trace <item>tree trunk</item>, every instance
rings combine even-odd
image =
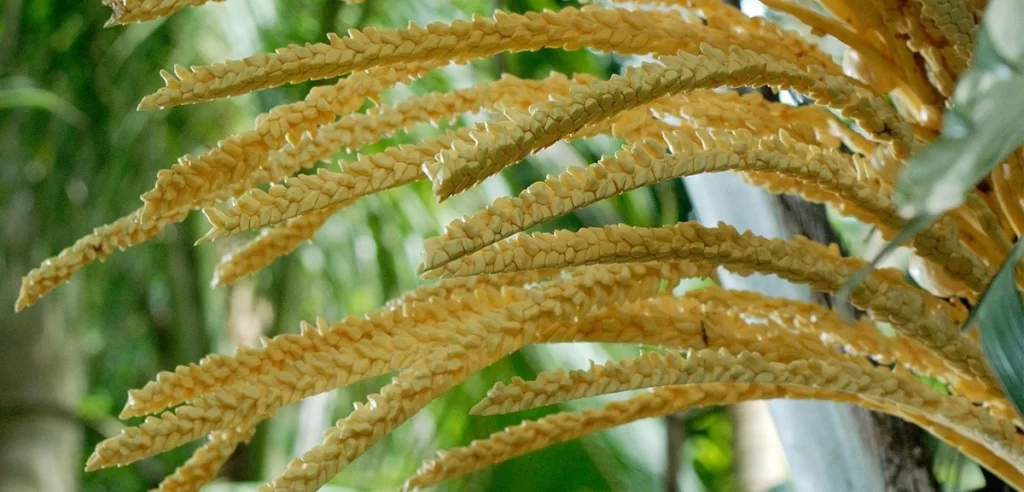
[[[78,489],[83,432],[76,415],[76,407],[83,393],[84,380],[82,362],[59,303],[62,296],[53,296],[17,315],[12,312],[19,284],[16,273],[26,271],[23,264],[13,262],[6,265],[8,273],[0,289],[0,331],[3,341],[0,345],[0,492],[30,492],[73,491]]]
[[[852,492],[884,490],[884,480],[879,466],[878,455],[858,431],[850,406],[826,402],[775,400],[768,403],[790,467],[793,484],[797,492]],[[723,221],[743,230],[749,230],[766,237],[789,237],[788,231],[783,227],[779,207],[774,199],[762,190],[746,183],[734,173],[714,173],[688,177],[684,181],[700,222],[710,225]],[[719,277],[724,287],[759,291],[777,297],[806,300],[812,299],[810,291],[806,286],[789,283],[775,276],[754,275],[745,277],[722,271]]]
[[[895,417],[855,407],[852,411],[865,438],[877,454],[888,492],[931,492],[939,490],[931,470],[932,456],[922,442],[925,432],[915,425]],[[828,222],[825,207],[819,204],[812,204],[798,197],[785,195],[778,197],[784,225],[791,234],[801,234],[817,242],[825,244],[842,244]],[[831,295],[818,294],[815,300],[831,307],[834,303]],[[837,306],[838,309],[852,313],[852,306]]]

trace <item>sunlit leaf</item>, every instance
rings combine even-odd
[[[1024,344],[1024,305],[1014,280],[1014,271],[1024,251],[1024,241],[1019,241],[1009,255],[966,322],[964,328],[968,328],[976,321],[980,324],[982,348],[990,366],[1002,385],[1007,396],[1020,414],[1024,415]]]

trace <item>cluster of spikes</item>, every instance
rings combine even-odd
[[[975,331],[960,332],[968,304],[974,303],[1024,228],[1024,155],[1015,151],[964,202],[913,240],[913,284],[897,269],[874,269],[849,297],[868,317],[851,322],[818,305],[717,288],[672,295],[680,279],[712,277],[719,267],[741,274],[769,273],[823,292],[837,292],[865,263],[803,237],[785,241],[687,222],[659,228],[614,226],[529,234],[527,229],[622,192],[698,173],[734,171],[772,192],[798,195],[873,225],[888,238],[907,225],[891,200],[897,174],[908,158],[935,137],[955,82],[970,62],[984,0],[821,0],[831,17],[782,0],[763,2],[848,45],[841,64],[802,36],[715,0],[639,0],[628,9],[611,6],[491,16],[405,28],[352,30],[320,44],[294,45],[249,58],[164,72],[165,86],[140,102],[142,110],[197,103],[312,79],[340,79],[259,117],[250,131],[228,136],[203,155],[186,155],[160,174],[138,210],[91,233],[25,276],[17,308],[24,309],[91,262],[143,242],[200,209],[213,225],[204,241],[261,229],[258,236],[220,261],[213,284],[226,285],[252,274],[311,238],[331,215],[369,194],[426,179],[443,201],[556,142],[609,135],[626,142],[620,150],[584,167],[571,167],[455,222],[425,243],[420,273],[438,280],[410,292],[374,312],[332,323],[322,319],[231,356],[216,354],[159,376],[131,394],[122,418],[157,414],[98,445],[86,468],[122,466],[205,437],[209,441],[160,485],[160,490],[195,490],[212,478],[237,445],[251,437],[255,425],[303,398],[379,375],[395,373],[394,379],[325,433],[324,441],[295,460],[262,490],[316,490],[431,401],[490,364],[529,344],[607,342],[663,347],[640,357],[498,384],[472,410],[476,415],[512,412],[601,394],[644,390],[601,408],[566,412],[527,422],[438,455],[424,464],[405,486],[426,487],[547,446],[625,423],[697,407],[771,398],[823,399],[850,403],[910,420],[961,451],[1015,487],[1024,488],[1024,426],[983,360]],[[428,94],[358,112],[366,100],[448,64],[540,48],[581,49],[652,57],[605,80],[582,74],[525,80],[510,76],[471,88]],[[424,122],[444,123],[484,110],[490,121],[299,175],[342,150],[356,150]],[[113,24],[151,20],[206,0],[110,0]],[[766,86],[803,95],[815,104],[796,108],[730,89]],[[894,336],[876,329],[875,322],[891,325]],[[941,388],[922,382],[923,375],[943,383]]]

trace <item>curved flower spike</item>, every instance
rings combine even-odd
[[[1024,477],[1013,464],[975,441],[964,438],[956,429],[939,424],[926,414],[859,395],[835,390],[774,383],[705,383],[658,387],[626,400],[613,402],[602,408],[562,412],[534,421],[527,421],[495,433],[485,439],[476,440],[466,446],[439,452],[435,459],[425,462],[405,484],[405,490],[425,488],[543,448],[646,418],[665,416],[692,409],[779,398],[810,399],[851,403],[869,409],[894,415],[916,424],[980,462],[1007,482],[1019,488],[1024,482]]]

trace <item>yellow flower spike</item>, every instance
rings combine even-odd
[[[421,177],[410,165],[428,160],[441,149],[420,150],[423,144],[386,149],[383,153],[362,156],[356,162],[345,165],[341,173],[322,170],[316,175],[308,175],[287,179],[280,188],[273,187],[267,192],[255,190],[249,195],[261,204],[251,210],[239,205],[210,219],[214,227],[204,239],[213,239],[279,222],[330,207],[335,210],[357,198],[385,189],[406,184]],[[687,118],[713,127],[752,126],[766,131],[779,124],[772,118],[783,118],[797,124],[806,123],[805,139],[822,139],[835,145],[826,135],[829,116],[819,108],[796,108],[764,102],[760,97],[736,97],[708,92],[696,92],[691,99],[686,95],[655,101],[650,109],[666,111],[693,111]],[[525,107],[538,96],[532,95],[546,90],[556,94],[568,91],[568,78],[555,74],[545,82],[524,81],[510,77],[482,87],[431,98],[457,100],[460,104],[445,111],[428,110],[431,115],[464,110],[481,105],[499,105],[507,107]],[[585,128],[573,137],[579,137],[607,133],[620,137],[637,135],[648,136],[656,132],[672,129],[668,125],[652,122],[645,108],[637,108],[601,124]],[[457,138],[446,140],[445,147],[457,141],[469,142],[468,130],[459,130]],[[253,251],[247,251],[257,258],[273,258]],[[293,235],[300,242],[311,236]],[[517,96],[518,89],[524,89],[525,95]],[[760,100],[761,105],[744,102]],[[303,231],[312,231],[313,227],[304,227]],[[373,183],[367,186],[365,181],[373,179]],[[753,104],[754,114],[748,113]],[[227,278],[218,274],[218,279]]]
[[[919,255],[930,259],[942,268],[946,275],[961,279],[965,284],[979,292],[987,285],[992,273],[985,260],[990,252],[985,248],[991,240],[984,236],[971,236],[962,229],[958,229],[951,218],[946,217],[914,238],[910,243]],[[906,220],[898,216],[890,201],[883,195],[872,194],[859,197],[856,201],[850,200],[849,196],[815,183],[776,173],[759,171],[745,173],[748,180],[774,194],[796,194],[811,202],[831,204],[841,213],[855,217],[867,223],[877,225],[886,239],[893,236],[906,225]],[[884,203],[877,200],[881,196]]]
[[[383,437],[400,425],[431,401],[464,380],[468,376],[520,347],[514,344],[504,345],[494,350],[486,350],[482,340],[466,341],[448,348],[431,352],[397,377],[377,394],[369,396],[369,404],[359,407],[325,433],[324,442],[289,463],[287,469],[270,483],[260,488],[261,492],[278,490],[313,491],[319,488]]]
[[[861,208],[832,191],[823,188],[813,183],[806,182],[794,177],[783,176],[768,172],[760,172],[753,171],[742,174],[745,181],[758,186],[773,194],[791,194],[796,195],[812,203],[828,204],[834,207],[841,214],[855,218],[869,224],[878,224],[879,219],[876,215]],[[881,229],[888,234],[893,230],[883,225]],[[939,232],[948,239],[954,239],[950,235]],[[958,248],[964,247],[958,244]]]
[[[351,316],[341,321],[329,324],[320,319],[315,327],[305,324],[301,334],[285,334],[275,337],[264,347],[242,347],[233,357],[215,353],[204,357],[199,363],[179,366],[172,372],[164,371],[141,389],[130,391],[128,401],[120,417],[129,418],[157,412],[179,403],[192,401],[201,395],[238,382],[283,370],[288,363],[312,354],[329,354],[352,349],[358,345],[372,340],[375,335],[391,336],[404,335],[417,339],[417,343],[427,343],[431,334],[427,329],[459,316],[478,316],[489,310],[499,308],[521,298],[523,289],[513,289],[502,293],[497,285],[478,285],[473,291],[462,296],[426,300],[404,304],[399,309],[378,311],[364,316]],[[390,342],[382,338],[379,343]],[[349,376],[345,381],[354,382]],[[380,374],[372,373],[367,378]]]
[[[754,292],[732,291],[712,287],[687,293],[683,299],[698,301],[705,310],[746,318],[753,317],[776,321],[791,329],[810,334],[818,334],[835,343],[841,344],[851,353],[869,357],[883,364],[900,364],[919,374],[926,374],[948,383],[954,393],[976,401],[988,402],[994,415],[1009,420],[1020,420],[1006,398],[994,388],[976,385],[973,380],[951,371],[943,359],[933,352],[928,350],[915,339],[903,336],[887,337],[874,327],[867,317],[854,322],[845,321],[827,307],[814,303],[767,297]]]
[[[869,319],[863,318],[853,322],[846,321],[827,307],[816,303],[769,297],[756,292],[728,290],[717,287],[707,288],[688,292],[680,299],[697,302],[704,311],[776,322],[789,329],[809,334],[819,334],[864,356],[878,358],[882,364],[900,363],[916,372],[941,377],[951,376],[942,359],[918,346],[913,340],[905,337],[887,337],[874,327]]]
[[[156,236],[168,226],[184,221],[190,211],[211,205],[217,201],[238,195],[244,190],[289,176],[299,169],[278,165],[267,170],[259,168],[268,151],[285,145],[284,137],[314,130],[317,123],[357,109],[365,99],[390,86],[434,68],[429,64],[413,64],[405,70],[392,68],[357,74],[333,86],[313,89],[304,101],[280,106],[257,119],[256,129],[221,140],[216,148],[198,157],[186,156],[170,170],[161,171],[156,190],[162,190],[174,183],[167,196],[174,197],[168,201],[151,201],[138,210],[107,225],[100,227],[25,276],[15,310],[21,311],[72,277],[74,273],[97,259],[103,260],[116,250],[124,250],[142,243]],[[186,188],[194,177],[204,182],[199,188]],[[280,132],[276,139],[269,139],[272,127]],[[164,197],[164,191],[148,193]],[[231,172],[229,179],[223,172]]]
[[[164,217],[144,224],[139,222],[137,213],[131,214],[109,224],[96,228],[93,232],[79,240],[25,275],[22,281],[18,298],[16,302],[15,311],[20,311],[32,305],[60,285],[70,280],[74,273],[97,260],[102,261],[116,251],[123,250],[141,243],[159,234],[167,225],[183,221],[189,213],[189,209],[179,209]]]
[[[540,282],[546,279],[558,278],[563,270],[552,269],[550,270],[536,270],[506,274],[485,275],[463,278],[445,279],[419,287],[387,302],[382,309],[387,310],[399,310],[410,304],[430,301],[438,299],[455,298],[471,295],[478,289],[484,289],[517,288]]]
[[[855,404],[868,409],[894,415],[914,423],[954,446],[1018,488],[1024,485],[1024,476],[1009,462],[975,441],[964,438],[956,429],[939,424],[926,414],[859,395],[835,390],[774,383],[749,383],[735,384],[705,383],[658,387],[623,401],[612,402],[602,408],[557,413],[535,421],[527,421],[495,433],[485,439],[476,440],[463,447],[440,451],[435,459],[425,462],[413,477],[405,483],[405,490],[425,488],[549,446],[646,418],[658,417],[710,406],[728,405],[749,401],[783,398],[826,400]]]
[[[867,65],[881,73],[874,75],[887,82],[875,87],[879,93],[889,92],[892,86],[899,84],[903,70],[896,66],[887,54],[881,51],[870,41],[837,20],[826,17],[811,10],[787,0],[763,0],[765,7],[791,15],[801,22],[809,26],[819,35],[830,35],[865,57]]]
[[[654,278],[660,281],[665,280],[671,289],[681,278],[707,278],[713,275],[715,267],[702,263],[694,263],[683,261],[672,262],[657,262],[649,264],[625,265],[627,270],[586,267],[564,269],[532,270],[502,274],[484,275],[462,278],[443,279],[433,284],[422,286],[388,302],[383,309],[390,310],[401,309],[404,305],[417,302],[425,302],[434,298],[458,297],[471,294],[477,289],[515,288],[556,281],[565,278],[579,277],[590,272],[619,272],[620,279],[625,271],[639,276],[640,280]]]
[[[583,128],[607,119],[623,111],[647,104],[660,97],[690,90],[723,86],[768,85],[794,89],[815,98],[819,104],[838,109],[881,140],[890,142],[897,155],[906,155],[913,140],[909,126],[900,120],[882,100],[857,89],[848,78],[825,75],[814,77],[791,64],[777,61],[763,55],[734,48],[727,54],[703,43],[700,56],[683,53],[661,57],[662,65],[647,64],[629,69],[607,80],[573,88],[568,97],[554,97],[551,101],[490,130],[474,136],[478,145],[457,147],[440,154],[438,159],[424,164],[426,173],[434,183],[435,194],[443,199],[464,190],[509,165]]]
[[[901,22],[895,24],[897,31],[907,38],[908,47],[923,58],[929,81],[947,98],[951,96],[955,87],[955,79],[957,75],[953,70],[943,51],[941,42],[935,38],[936,33],[926,27],[923,19],[921,2],[915,1],[909,1],[902,4],[902,14]]]
[[[912,0],[905,3],[920,5],[920,18],[925,30],[932,39],[933,45],[939,48],[947,64],[955,77],[967,69],[975,43],[975,37],[978,27],[978,21],[968,4],[968,0]]]
[[[936,130],[941,126],[942,111],[944,107],[944,100],[950,95],[943,93],[943,88],[936,84],[927,67],[922,66],[908,42],[906,33],[900,33],[900,26],[906,25],[905,13],[894,2],[878,1],[878,9],[881,13],[881,25],[877,27],[877,31],[885,41],[894,61],[905,75],[905,82],[892,94],[908,111],[912,110],[917,121],[931,129]]]
[[[730,171],[754,171],[772,176],[795,178],[836,195],[829,203],[848,203],[865,212],[867,221],[895,231],[906,225],[906,221],[899,217],[891,201],[857,179],[850,171],[855,167],[848,156],[806,145],[792,140],[785,134],[779,138],[752,139],[748,132],[708,132],[701,129],[699,133],[705,152],[688,152],[694,145],[684,131],[667,134],[664,138],[673,148],[673,154],[649,141],[634,144],[585,168],[573,168],[535,184],[514,198],[500,198],[487,208],[471,216],[452,221],[441,236],[429,239],[424,243],[423,268],[438,268],[444,264],[427,262],[443,251],[445,261],[452,261],[534,226],[618,194],[662,181],[701,173]],[[988,275],[988,269],[982,261],[960,247],[954,237],[932,228],[916,242],[922,254],[940,264],[957,265],[967,264],[978,275]],[[951,245],[947,249],[936,244]]]
[[[287,142],[296,142],[303,133],[316,133],[318,127],[332,122],[339,116],[347,116],[358,109],[368,97],[374,97],[387,88],[420,76],[436,68],[439,63],[429,62],[419,62],[400,67],[384,67],[357,73],[333,85],[313,88],[303,101],[280,106],[259,117],[253,130],[234,135],[221,141],[211,150],[198,156],[185,155],[169,169],[160,171],[154,188],[141,195],[144,202],[141,217],[144,222],[179,207],[197,203],[204,207],[211,197],[233,184],[247,184],[246,188],[262,184],[262,180],[252,183],[248,183],[249,176],[266,166],[269,154],[284,147]],[[147,108],[148,101],[144,100],[142,106]]]
[[[215,430],[250,425],[271,417],[282,407],[318,393],[408,367],[437,351],[437,344],[419,344],[406,333],[393,337],[381,334],[373,336],[349,347],[332,350],[313,350],[294,359],[286,359],[284,367],[200,394],[188,405],[180,406],[157,417],[150,417],[142,424],[98,444],[87,465],[89,470],[127,464],[183,445]],[[430,332],[444,347],[451,343],[452,331]]]
[[[267,267],[278,258],[293,251],[304,242],[311,241],[316,233],[326,222],[333,213],[343,208],[345,204],[340,204],[334,207],[324,209],[292,219],[278,226],[261,231],[260,235],[222,257],[216,265],[211,283],[214,288],[230,285]]]
[[[863,260],[839,257],[837,253],[799,236],[788,242],[760,237],[749,233],[740,234],[733,228],[722,224],[711,229],[694,223],[679,224],[655,229],[629,227],[620,225],[544,234],[522,235],[501,242],[427,272],[427,276],[448,277],[605,263],[651,261],[669,259],[697,260],[721,265],[740,274],[773,273],[791,281],[806,283],[815,289],[830,292],[838,291],[853,273],[864,266]],[[916,290],[884,271],[875,271],[852,295],[851,301],[859,307],[870,310],[880,319],[893,323],[895,328],[906,336],[914,338],[947,360],[961,375],[974,378],[987,387],[996,388],[976,342],[960,337],[958,328],[941,302]]]
[[[670,0],[661,3],[694,5],[686,10],[700,11],[701,15],[699,19],[692,20],[683,16],[687,21],[708,28],[700,33],[702,41],[721,49],[733,47],[755,51],[782,61],[792,63],[802,68],[819,67],[830,75],[842,75],[843,71],[830,54],[826,53],[819,47],[804,40],[796,33],[783,29],[776,24],[745,16],[735,8],[724,4],[721,8],[711,6],[709,1],[679,1]],[[654,19],[669,28],[679,21],[676,15],[661,15]],[[858,85],[866,87],[857,80]]]
[[[903,41],[897,39],[892,25],[897,21],[890,17],[900,11],[888,5],[881,5],[885,12],[876,11],[868,2],[852,11],[842,9],[846,22],[856,24],[852,29],[841,22],[823,16],[813,11],[787,0],[769,0],[764,3],[769,8],[790,14],[819,33],[831,35],[852,49],[844,54],[844,68],[846,73],[868,83],[877,93],[886,93],[898,89],[903,92],[903,96],[913,103],[915,119],[935,126],[942,103],[942,96],[930,85]]]
[[[669,296],[662,296],[609,307],[570,323],[554,324],[541,328],[537,343],[591,342],[655,345],[674,350],[691,350],[714,349],[738,353],[745,350],[771,354],[775,361],[789,361],[810,357],[827,360],[837,357],[856,363],[870,365],[866,358],[851,358],[838,352],[836,346],[823,342],[820,333],[798,332],[776,323],[749,324],[740,316],[703,312],[699,305]]]
[[[113,12],[111,19],[107,21],[106,26],[117,25],[138,22],[150,21],[169,16],[185,8],[201,6],[209,2],[221,2],[225,0],[103,0],[103,4],[111,8]],[[349,3],[361,3],[366,0],[340,0]]]
[[[106,26],[118,25],[138,22],[149,21],[169,16],[178,11],[185,8],[199,6],[211,1],[221,2],[225,0],[102,0],[103,4],[111,8],[113,12],[111,18],[107,21]]]
[[[235,233],[258,228],[308,214],[324,212],[316,217],[326,217],[365,196],[411,183],[423,179],[419,164],[455,142],[469,142],[471,129],[460,129],[417,144],[407,144],[389,148],[379,153],[360,155],[356,161],[342,164],[341,173],[322,169],[315,174],[302,175],[286,179],[282,184],[272,186],[265,192],[259,189],[251,190],[234,206],[224,212],[207,216],[212,228],[200,241],[209,241]],[[312,239],[310,235],[302,240]]]
[[[859,394],[895,407],[906,407],[928,415],[940,424],[957,430],[1005,459],[1018,460],[1024,451],[1024,437],[1020,436],[1012,423],[995,418],[969,401],[956,396],[945,396],[909,375],[884,368],[844,361],[837,357],[825,360],[812,357],[790,361],[773,355],[744,351],[734,355],[725,349],[696,351],[685,358],[676,354],[665,355],[650,353],[634,359],[594,366],[586,370],[543,372],[533,382],[516,379],[508,384],[499,383],[488,392],[488,396],[472,409],[472,413],[482,415],[514,412],[593,396],[649,387],[684,384],[729,383],[755,383],[788,384]]]
[[[410,99],[391,107],[377,108],[366,114],[353,115],[321,128],[317,135],[303,140],[273,157],[267,167],[280,170],[276,175],[287,176],[320,160],[329,157],[342,148],[353,148],[423,122],[449,122],[463,113],[486,108],[524,108],[549,93],[567,93],[570,82],[564,75],[555,73],[543,80],[524,80],[507,74],[495,82],[447,93],[434,93]],[[249,192],[247,200],[257,200],[261,206],[250,211],[239,206],[210,219],[214,227],[204,240],[209,240],[275,223],[326,207],[326,202],[306,198],[308,183],[320,192],[334,188],[331,204],[354,200],[352,189],[359,189],[359,196],[402,185],[421,178],[418,165],[441,150],[440,146],[450,146],[456,141],[469,141],[468,130],[458,130],[427,142],[387,149],[381,153],[361,156],[356,162],[344,164],[342,174],[321,170],[318,176],[302,176],[285,180],[284,187],[299,187],[300,191],[270,188],[269,193],[257,189]],[[297,209],[289,199],[302,200],[302,206]],[[372,189],[364,189],[367,180],[373,180]],[[331,185],[325,188],[319,183],[332,179]],[[579,81],[589,80],[589,75],[575,78]],[[268,214],[263,212],[268,208],[277,210]],[[384,182],[378,182],[382,175],[386,177]]]
[[[423,27],[413,24],[404,29],[380,29],[350,30],[348,38],[330,34],[329,42],[279,48],[274,54],[260,54],[244,59],[204,66],[196,66],[174,75],[169,74],[166,86],[145,99],[146,104],[160,107],[201,102],[238,95],[291,83],[335,77],[349,72],[420,61],[468,61],[507,51],[531,51],[543,48],[581,49],[586,47],[602,51],[629,54],[671,53],[683,49],[696,49],[698,39],[708,38],[714,34],[702,26],[678,22],[666,24],[663,16],[651,13],[593,7],[521,14],[509,14],[499,11],[491,18],[476,17],[472,21],[436,22]]]
[[[255,431],[255,427],[249,427],[243,430],[234,429],[218,431],[211,434],[207,443],[197,449],[187,461],[170,475],[160,482],[156,492],[189,492],[198,491],[206,484],[212,481],[217,475],[220,469],[232,455],[238,445],[242,443],[248,443]]]
[[[803,142],[829,148],[839,147],[840,141],[839,134],[834,127],[840,123],[826,108],[818,106],[806,106],[796,107],[780,103],[766,101],[757,91],[741,95],[736,92],[719,92],[708,90],[697,90],[674,96],[655,100],[649,106],[628,111],[617,116],[613,121],[630,114],[651,112],[660,117],[668,116],[680,118],[684,122],[695,128],[730,130],[746,129],[756,136],[767,136],[777,134],[779,130],[785,129],[795,138]]]
[[[133,416],[180,400],[181,392],[192,402],[143,423],[99,444],[87,465],[90,470],[130,463],[189,442],[215,430],[254,424],[273,415],[280,408],[317,393],[407,367],[451,345],[469,333],[474,339],[483,335],[473,333],[507,334],[515,347],[533,340],[540,323],[570,320],[587,312],[592,304],[609,305],[659,295],[662,279],[678,282],[681,275],[706,274],[711,269],[680,263],[667,265],[659,264],[618,265],[580,270],[575,276],[548,283],[535,290],[506,290],[481,303],[481,298],[467,299],[452,312],[427,306],[420,312],[411,307],[398,311],[384,311],[369,320],[351,319],[329,328],[307,329],[300,335],[285,335],[269,342],[266,349],[249,349],[235,358],[212,357],[196,366],[185,366],[135,394],[125,413]],[[441,322],[423,331],[425,315]],[[484,338],[491,344],[507,339]],[[507,294],[512,302],[504,303]]]

